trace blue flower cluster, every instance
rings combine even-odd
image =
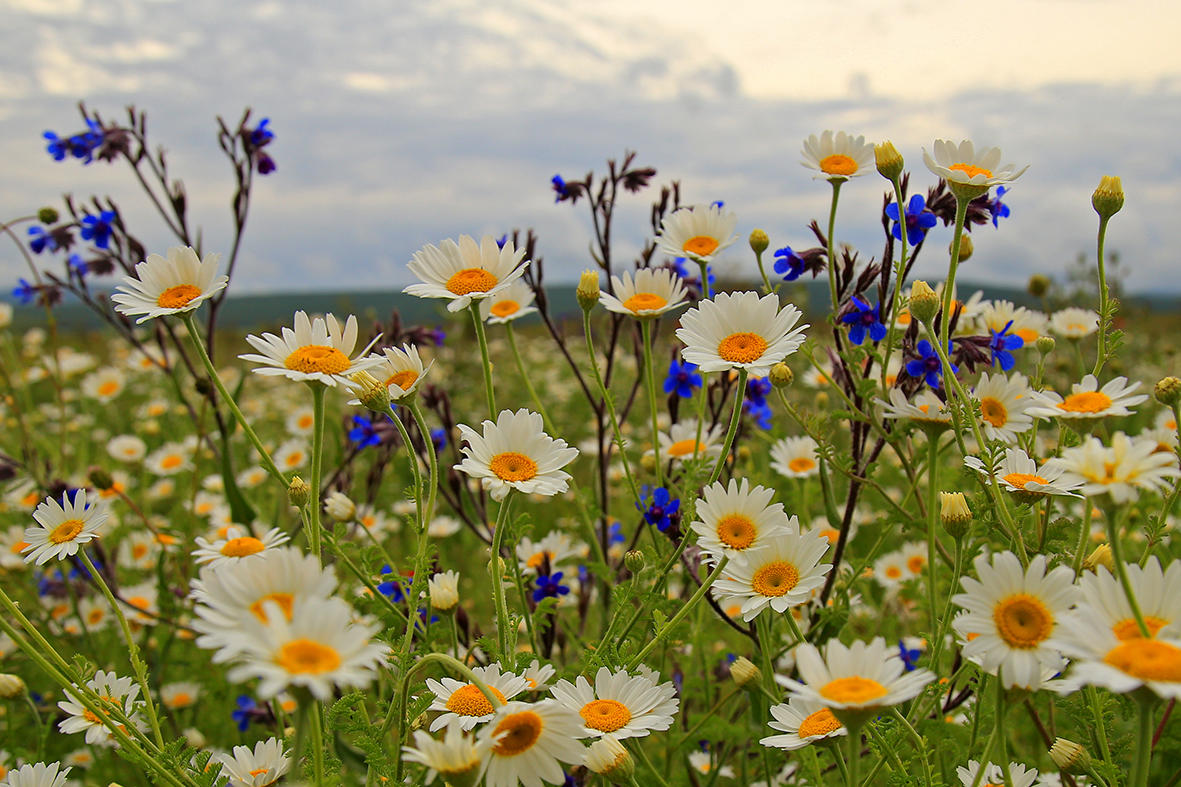
[[[997,190],[995,199],[989,201],[988,207],[994,228],[1000,228],[998,223],[1000,218],[1008,218],[1010,215],[1010,208],[1006,205],[1002,203],[1002,198],[1008,190],[1006,187],[1000,186]]]
[[[638,511],[642,513],[646,522],[657,527],[662,532],[668,530],[679,519],[680,500],[672,497],[668,489],[663,487],[654,488],[649,485],[643,485],[641,489],[641,501],[635,504]]]
[[[67,138],[59,137],[54,131],[45,131],[42,136],[47,142],[47,152],[57,161],[63,161],[68,155],[81,160],[84,164],[92,163],[94,151],[103,143],[104,135],[101,127],[95,120],[87,119],[87,130]]]
[[[880,306],[874,306],[859,296],[852,296],[852,304],[855,310],[848,313],[840,318],[841,322],[852,326],[849,332],[849,338],[852,343],[859,346],[864,342],[867,330],[872,341],[876,343],[885,338],[887,334],[887,327],[881,322],[880,311]]]
[[[353,415],[352,420],[353,426],[348,433],[348,439],[357,445],[358,449],[379,445],[382,441],[382,437],[377,428],[378,421],[363,415]]]
[[[103,211],[97,216],[87,214],[82,218],[80,233],[82,239],[90,241],[99,249],[108,249],[112,232],[112,226],[117,214],[113,211]]]
[[[757,425],[762,429],[767,430],[771,429],[772,412],[767,397],[773,386],[768,378],[750,378],[747,382],[743,406],[745,413],[754,418]]]
[[[697,371],[699,366],[689,362],[679,363],[674,359],[671,363],[662,388],[666,394],[676,393],[680,398],[689,398],[693,396],[695,390],[700,388],[702,384],[702,376]]]
[[[790,247],[783,247],[774,252],[775,261],[773,266],[774,272],[782,276],[784,281],[794,281],[802,275],[805,269],[805,260],[794,252]]]
[[[902,226],[905,225],[907,243],[912,246],[916,246],[923,241],[927,232],[937,224],[937,218],[934,213],[926,209],[924,196],[916,194],[909,201],[904,218],[900,220],[898,203],[890,203],[885,210],[886,216],[895,222],[892,228],[892,233],[895,238],[901,240],[902,236]]]
[[[1007,372],[1013,368],[1016,360],[1010,351],[1024,347],[1024,341],[1020,336],[1008,333],[1014,321],[1010,320],[1001,331],[990,331],[991,335],[989,346],[992,366],[1000,366],[1002,370]]]
[[[917,349],[920,357],[907,362],[906,367],[907,373],[912,377],[924,379],[927,385],[937,389],[941,387],[942,364],[937,352],[928,340],[924,339],[918,342]],[[951,368],[953,374],[958,372],[958,366],[952,363]],[[949,358],[952,348],[950,340],[947,349]]]
[[[262,149],[276,137],[269,127],[269,118],[263,118],[258,125],[252,129],[244,130],[244,134],[247,150],[255,154],[257,171],[261,175],[266,175],[275,171],[277,167],[272,157]]]

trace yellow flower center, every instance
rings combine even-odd
[[[173,454],[164,457],[161,461],[161,468],[167,470],[175,470],[183,464],[183,457]]]
[[[22,540],[20,540],[11,546],[10,551],[14,554],[18,554],[22,552],[25,548],[29,546],[29,542]]]
[[[320,674],[336,670],[341,664],[341,658],[338,652],[330,646],[310,639],[300,638],[286,643],[280,648],[276,660],[279,666],[291,674]]]
[[[858,164],[852,157],[842,154],[833,154],[823,158],[819,163],[821,171],[833,175],[854,175],[858,170]]]
[[[656,310],[662,308],[667,304],[667,300],[661,296],[654,293],[648,293],[636,293],[623,302],[623,306],[634,313],[638,313],[642,310]]]
[[[250,776],[255,776],[262,775],[266,773],[268,769],[266,768],[257,768],[248,772]]]
[[[490,272],[481,268],[468,268],[459,271],[451,276],[446,285],[447,290],[458,296],[467,295],[473,293],[483,293],[493,288],[498,282],[498,278]]]
[[[1142,638],[1141,632],[1134,618],[1127,618],[1113,625],[1112,630],[1115,636],[1122,641],[1127,641]],[[1151,637],[1155,637],[1159,630],[1167,625],[1169,621],[1150,615],[1144,615],[1144,621]]]
[[[294,594],[278,592],[264,595],[251,604],[249,609],[259,621],[265,624],[269,622],[264,605],[268,602],[272,602],[278,605],[285,618],[290,621],[293,615]]]
[[[510,299],[506,299],[494,303],[490,308],[491,314],[502,318],[517,313],[521,308],[518,302]]]
[[[1017,488],[1024,489],[1027,484],[1034,482],[1041,484],[1047,484],[1048,480],[1040,476],[1034,474],[1016,473],[1011,473],[1002,477],[1002,479]]]
[[[1181,648],[1153,639],[1140,638],[1123,642],[1106,654],[1103,661],[1129,675],[1144,680],[1177,683],[1181,682]]]
[[[833,528],[826,528],[816,532],[818,533],[816,534],[824,538],[834,545],[836,544],[840,536],[840,530]]]
[[[711,236],[699,235],[690,238],[684,243],[682,249],[686,252],[701,257],[707,256],[716,251],[719,246],[719,241]]]
[[[304,453],[300,450],[296,449],[287,455],[284,460],[287,467],[296,467],[302,464],[304,460]]]
[[[314,425],[314,416],[310,414],[303,415],[298,419],[297,424],[298,428],[303,429],[311,429]]]
[[[183,284],[170,287],[164,291],[158,296],[157,305],[162,308],[175,309],[181,308],[187,305],[195,298],[201,295],[201,288],[190,284]]]
[[[1007,410],[1003,403],[997,399],[992,397],[981,397],[981,412],[984,420],[995,427],[1000,428],[1004,426],[1008,421],[1007,414]]]
[[[474,684],[467,684],[453,692],[445,704],[447,710],[461,716],[481,717],[494,713],[494,706]],[[499,701],[506,702],[506,697],[498,690],[490,685],[489,690]]]
[[[829,709],[823,708],[806,717],[800,724],[797,734],[802,738],[826,735],[841,729],[843,725],[838,721]]]
[[[1057,405],[1058,409],[1068,412],[1087,413],[1098,413],[1110,407],[1112,403],[1111,398],[1099,391],[1075,393],[1065,397],[1064,401]]]
[[[1033,344],[1038,339],[1039,335],[1037,332],[1029,328],[1022,328],[1014,330],[1014,334],[1021,338],[1026,346]]]
[[[911,573],[917,575],[921,573],[926,564],[926,558],[921,555],[915,555],[907,558],[907,567]]]
[[[687,439],[674,442],[668,446],[667,451],[668,455],[675,458],[679,458],[688,455],[703,452],[706,448],[706,444],[697,442],[693,439]]]
[[[530,556],[525,564],[530,568],[536,569],[540,568],[545,560],[548,559],[552,565],[556,556],[550,551],[546,550],[542,550]]]
[[[954,163],[947,169],[964,172],[970,178],[980,174],[990,178],[993,174],[991,170],[966,163]]]
[[[127,603],[136,608],[142,611],[149,610],[152,605],[150,599],[142,596],[134,596],[126,599]]]
[[[804,457],[798,457],[791,460],[788,464],[790,470],[797,473],[801,473],[810,471],[816,467],[816,462],[810,458]]]
[[[182,708],[191,705],[193,701],[193,697],[186,692],[182,691],[173,695],[169,704],[170,707],[175,708]]]
[[[408,390],[417,380],[419,376],[418,372],[412,369],[407,369],[395,373],[387,378],[385,382],[385,386],[395,385],[404,391]]]
[[[87,616],[87,622],[90,624],[96,624],[102,621],[105,617],[105,613],[102,609],[96,608],[90,611]]]
[[[732,514],[719,520],[716,527],[717,536],[721,542],[732,549],[741,550],[745,549],[751,545],[757,537],[758,530],[755,524],[749,517],[739,514]]]
[[[588,703],[581,708],[580,713],[587,727],[607,733],[614,732],[624,727],[631,719],[631,714],[626,706],[616,700],[595,700]]]
[[[835,702],[854,704],[864,704],[884,696],[888,693],[887,688],[875,680],[858,676],[849,676],[836,679],[824,685],[819,691],[822,696]]]
[[[1029,650],[1035,649],[1052,634],[1054,626],[1054,616],[1040,599],[1025,593],[1017,593],[1004,598],[994,606],[993,617],[1000,637],[1012,648]]]
[[[60,544],[74,540],[84,530],[84,523],[78,519],[68,519],[57,526],[49,533],[48,540],[55,544]]]
[[[773,561],[761,567],[754,575],[751,582],[752,588],[756,593],[768,597],[779,597],[785,595],[795,587],[799,580],[799,573],[797,568],[789,562],[783,561]]]
[[[534,711],[523,711],[505,716],[493,730],[493,739],[497,740],[492,750],[495,755],[505,757],[516,756],[530,749],[540,737],[544,726],[542,718]]]
[[[765,339],[757,334],[749,332],[742,332],[729,335],[720,342],[718,348],[718,354],[724,360],[731,363],[742,364],[752,363],[761,357],[767,349],[768,345]]]
[[[527,481],[535,477],[539,471],[536,462],[526,455],[515,452],[503,452],[494,456],[489,463],[490,470],[501,480],[511,482]]]
[[[229,557],[243,557],[255,554],[264,550],[265,546],[262,541],[256,538],[248,536],[231,538],[224,544],[220,551],[222,555]]]
[[[288,369],[303,373],[339,374],[349,369],[351,364],[347,356],[342,352],[334,347],[322,345],[304,345],[293,352],[285,359],[285,365]]]
[[[902,569],[896,565],[890,565],[886,567],[884,574],[891,579],[899,579],[902,575]]]
[[[112,396],[120,390],[120,384],[116,381],[110,380],[100,384],[97,389],[97,393],[99,396],[106,397]]]

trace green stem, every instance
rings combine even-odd
[[[542,417],[547,431],[551,434],[557,434],[558,431],[544,406],[533,385],[517,345],[512,321],[505,323],[507,341],[521,380],[524,384],[531,399],[538,412]]]
[[[314,418],[311,475],[310,488],[311,494],[309,515],[309,530],[308,535],[309,547],[313,555],[319,560],[321,556],[321,477],[323,462],[322,458],[325,426],[325,385],[318,383],[311,383],[313,398],[313,412]]]
[[[503,585],[503,573],[500,569],[501,551],[504,532],[507,528],[508,513],[512,494],[511,489],[501,503],[496,520],[491,553],[490,575],[492,580],[494,601],[497,620],[497,640],[500,659],[507,659],[509,655],[508,642],[508,630],[509,624]]]
[[[739,687],[734,687],[727,693],[722,695],[705,714],[702,714],[694,723],[675,743],[672,747],[672,751],[677,751],[686,743],[693,739],[691,738],[703,724],[715,718],[723,705],[742,691]]]
[[[677,612],[652,639],[631,661],[628,666],[629,671],[634,669],[643,661],[646,656],[662,642],[675,627],[698,603],[721,573],[728,561],[728,556],[723,556],[719,563],[703,582],[694,594]]]
[[[835,321],[839,305],[836,278],[835,239],[835,221],[840,189],[844,180],[835,178],[830,181],[832,188],[832,194],[827,236],[827,264],[833,315]]]
[[[663,487],[663,463],[660,456],[659,443],[658,404],[652,358],[653,353],[651,319],[641,319],[641,327],[643,360],[646,386],[650,412],[650,420],[652,432],[652,441],[656,455],[655,470],[657,486]]]
[[[940,511],[937,494],[938,455],[939,449],[938,439],[935,435],[927,433],[928,449],[928,495],[927,512],[928,516],[927,539],[928,554],[927,559],[927,576],[930,631],[933,637],[938,627],[936,612],[936,530],[940,522]]]
[[[324,783],[324,740],[320,702],[311,702],[307,708],[306,719],[311,737],[312,770],[313,782],[314,787],[321,787]]]
[[[483,374],[487,405],[490,420],[496,421],[497,414],[489,354],[484,325],[480,315],[478,302],[473,300],[470,306],[470,311],[481,354]]]
[[[846,744],[848,749],[846,782],[849,787],[860,787],[860,771],[861,725],[849,725]]]
[[[1094,718],[1094,731],[1098,742],[1100,754],[1103,760],[1109,764],[1112,760],[1106,730],[1106,724],[1102,713],[1101,698],[1095,686],[1086,686],[1084,690]]]
[[[1106,229],[1110,218],[1101,216],[1099,226],[1097,239],[1099,291],[1100,300],[1099,317],[1099,324],[1097,332],[1097,356],[1094,368],[1092,372],[1097,378],[1104,364],[1106,353],[1106,330],[1108,321],[1109,295],[1106,279],[1105,268],[1105,253],[1104,249]]]
[[[1086,548],[1091,529],[1093,514],[1093,504],[1088,500],[1084,500],[1083,520],[1074,557],[1073,565],[1073,569],[1076,581],[1082,569],[1082,564],[1085,556],[1084,552]]]
[[[764,266],[762,257],[763,253],[762,251],[755,251],[757,266],[764,284],[764,294],[768,294],[772,292],[773,288],[767,275]]]
[[[1116,572],[1142,637],[1150,639],[1153,635],[1147,626],[1129,579],[1124,561],[1120,533],[1120,524],[1118,512],[1114,505],[1107,505],[1103,511],[1108,533],[1108,537]],[[1089,499],[1086,504],[1091,505]]]
[[[1149,780],[1150,764],[1152,752],[1153,732],[1153,702],[1149,697],[1139,696],[1137,700],[1138,710],[1138,732],[1132,773],[1129,783],[1129,787],[1147,787]]]
[[[416,400],[412,400],[408,405],[414,418],[427,451],[429,466],[428,495],[427,505],[422,518],[427,526],[432,521],[435,508],[439,479],[438,459],[433,440],[431,439],[429,427],[426,422],[424,415]]]
[[[942,303],[942,319],[939,336],[940,350],[946,350],[950,339],[950,325],[952,317],[951,309],[953,301],[954,285],[960,254],[962,235],[970,199],[965,197],[957,196],[957,204],[951,254],[948,272],[944,287]],[[945,377],[949,372],[949,367],[945,367]]]
[[[886,382],[888,367],[894,344],[897,320],[901,307],[901,298],[903,281],[908,255],[908,246],[905,217],[905,210],[903,206],[900,180],[895,178],[891,181],[893,186],[900,219],[901,251],[900,259],[894,270],[895,281],[886,340],[881,368],[881,381],[883,392],[888,389]]]
[[[895,705],[891,710],[894,717],[903,727],[915,750],[922,763],[924,778],[924,784],[928,787],[932,786],[932,775],[931,768],[926,755],[928,747],[915,729]]]
[[[615,408],[614,401],[607,388],[598,366],[597,359],[593,344],[589,312],[584,311],[583,316],[584,335],[587,353],[592,372],[608,414],[614,438],[624,466],[626,476],[634,498],[638,504],[641,500],[640,491],[631,472],[625,449],[626,444],[620,428],[618,416]],[[658,445],[655,448],[658,464],[660,459]]]
[[[748,370],[742,367],[739,371],[739,376],[729,425],[721,453],[706,486],[712,485],[718,480],[730,452],[740,419],[742,402],[747,382]]]

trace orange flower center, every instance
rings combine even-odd
[[[911,573],[917,575],[921,573],[926,564],[926,557],[919,555],[915,555],[907,558],[907,567]]]
[[[498,278],[490,272],[481,268],[468,268],[459,271],[451,276],[446,285],[447,290],[458,296],[467,295],[473,293],[484,293],[493,288],[498,282]]]
[[[833,154],[822,158],[819,164],[821,171],[833,175],[842,175],[846,176],[855,174],[858,170],[858,165],[856,161],[849,156],[842,154]]]
[[[734,514],[723,518],[717,523],[716,530],[719,540],[732,549],[741,550],[745,549],[753,543],[758,534],[758,529],[750,518],[740,514]]]
[[[1016,487],[1024,490],[1026,485],[1031,482],[1035,482],[1041,484],[1047,484],[1048,480],[1040,476],[1034,474],[1016,473],[1011,473],[1003,476],[1003,480]]]
[[[742,332],[729,335],[720,342],[718,348],[718,354],[724,360],[731,363],[740,364],[752,363],[760,358],[767,349],[768,345],[765,339],[757,334],[750,332]]]
[[[395,385],[404,391],[408,390],[417,380],[419,376],[418,372],[412,369],[407,369],[395,373],[386,379],[385,386]]]
[[[901,577],[902,573],[901,568],[896,565],[890,565],[886,567],[884,574],[891,579],[897,579]]]
[[[841,729],[843,725],[838,721],[829,709],[823,708],[806,717],[799,726],[797,734],[802,738],[826,735]]]
[[[624,727],[631,719],[631,714],[626,706],[616,700],[595,700],[581,707],[580,713],[587,727],[607,733],[614,732]]]
[[[1027,650],[1035,649],[1052,634],[1054,626],[1054,618],[1052,613],[1040,599],[1025,593],[1017,593],[1004,598],[994,606],[993,617],[1000,637],[1012,648]]]
[[[112,396],[120,390],[120,386],[119,382],[112,380],[101,383],[97,389],[97,393],[99,396],[106,397]]]
[[[1141,638],[1141,632],[1134,618],[1128,618],[1113,625],[1112,630],[1115,636],[1122,641],[1128,641]],[[1167,625],[1169,621],[1150,615],[1144,615],[1144,621],[1151,637],[1155,637],[1161,628]]]
[[[506,299],[497,302],[490,307],[491,314],[501,318],[509,316],[518,312],[521,308],[518,302],[510,299]]]
[[[539,471],[536,462],[526,455],[515,452],[503,452],[494,456],[489,463],[490,470],[501,480],[511,482],[527,481],[535,477]]]
[[[49,533],[48,540],[55,544],[60,544],[74,540],[84,530],[84,525],[82,521],[78,519],[68,519],[57,526]]]
[[[982,397],[980,402],[982,416],[984,420],[995,427],[1000,428],[1004,426],[1008,421],[1007,414],[1007,410],[1003,403],[997,399],[992,397]]]
[[[186,692],[182,691],[174,694],[169,705],[174,708],[182,708],[191,705],[193,701],[193,697]]]
[[[716,251],[720,244],[718,240],[710,236],[702,235],[689,238],[683,245],[682,250],[688,253],[700,257],[708,256]]]
[[[789,469],[794,472],[801,473],[810,471],[816,467],[816,462],[810,458],[804,457],[798,457],[791,460],[788,464]]]
[[[497,741],[491,750],[495,755],[503,757],[516,756],[530,749],[536,742],[540,736],[544,727],[544,722],[538,714],[532,711],[524,711],[505,716],[493,730],[493,739]]]
[[[661,296],[654,293],[636,293],[623,302],[623,306],[634,313],[637,313],[643,310],[657,310],[663,307],[667,304],[667,300]]]
[[[349,369],[351,364],[347,356],[337,348],[323,345],[304,345],[293,352],[285,359],[285,365],[288,369],[303,373],[339,374]]]
[[[1103,661],[1129,675],[1143,680],[1176,683],[1181,682],[1181,648],[1153,639],[1140,638],[1123,642],[1106,654]]]
[[[258,620],[264,624],[268,623],[268,617],[264,605],[268,602],[272,602],[278,605],[282,613],[289,622],[293,618],[294,595],[290,593],[277,592],[264,595],[248,607]]]
[[[888,693],[887,688],[875,680],[858,676],[849,676],[836,679],[824,685],[819,691],[822,696],[835,702],[854,704],[864,704],[884,696]]]
[[[704,451],[707,446],[703,443],[699,443],[692,439],[687,439],[674,442],[668,446],[667,453],[672,457],[677,458]]]
[[[955,170],[963,172],[970,178],[981,174],[987,177],[993,177],[991,170],[966,163],[953,163],[948,169]]]
[[[481,717],[492,714],[495,710],[492,704],[474,684],[468,684],[453,692],[446,702],[446,709],[461,716]],[[506,697],[498,690],[490,685],[489,690],[499,701],[506,702]]]
[[[255,554],[264,550],[265,546],[262,541],[256,538],[248,536],[231,538],[224,544],[220,551],[222,555],[229,557],[243,557]]]
[[[194,299],[201,295],[201,289],[191,284],[183,284],[170,287],[164,291],[158,296],[157,305],[162,308],[175,309],[182,308],[187,305]]]
[[[167,470],[175,470],[183,464],[183,457],[173,454],[174,455],[169,455],[163,458],[161,462],[161,468]]]
[[[553,552],[546,550],[542,550],[530,556],[526,562],[526,564],[529,568],[536,569],[540,568],[545,560],[549,560],[552,565],[556,557]]]
[[[799,580],[799,573],[797,568],[789,562],[783,561],[773,561],[763,566],[756,571],[751,582],[752,588],[756,593],[768,597],[779,597],[785,595],[797,585]]]
[[[279,666],[291,674],[320,674],[336,670],[341,664],[341,658],[337,651],[330,646],[305,638],[299,638],[285,643],[279,650],[276,660]]]
[[[1058,409],[1069,412],[1086,413],[1098,413],[1110,407],[1112,403],[1111,398],[1099,391],[1075,393],[1065,397],[1064,401],[1057,405]]]
[[[1038,339],[1039,335],[1037,332],[1029,328],[1015,329],[1014,334],[1021,338],[1026,346],[1031,345]]]
[[[22,552],[25,548],[29,546],[29,542],[20,540],[11,546],[10,551],[14,554],[18,554]]]

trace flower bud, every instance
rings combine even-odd
[[[962,263],[970,258],[974,251],[974,244],[969,234],[962,234],[960,242],[960,252],[958,262]],[[954,248],[954,242],[948,246],[949,256]]]
[[[612,735],[608,734],[594,741],[587,749],[584,755],[584,763],[587,769],[605,778],[612,784],[623,785],[631,783],[635,768],[634,760],[625,747]]]
[[[769,238],[766,232],[761,229],[755,229],[750,233],[749,240],[749,245],[756,255],[762,254],[769,247]]]
[[[649,453],[643,455],[641,458],[641,466],[644,471],[649,472],[654,472],[656,467],[657,462],[656,455]]]
[[[1038,337],[1035,341],[1035,345],[1037,349],[1042,356],[1046,356],[1054,350],[1056,346],[1056,341],[1054,337],[1046,335]]]
[[[1028,279],[1027,290],[1031,296],[1039,298],[1045,296],[1049,289],[1051,282],[1049,278],[1043,274],[1035,274]]]
[[[1092,196],[1092,203],[1093,207],[1101,218],[1108,219],[1120,211],[1124,205],[1125,197],[1120,177],[1116,176],[1102,176],[1101,181]]]
[[[353,521],[356,515],[356,505],[350,498],[340,492],[333,492],[329,494],[324,502],[324,509],[333,520],[339,523],[347,523]]]
[[[428,587],[431,605],[434,610],[446,613],[452,612],[459,602],[458,589],[459,574],[453,571],[449,571],[435,575],[428,580]]]
[[[917,280],[912,285],[908,305],[908,309],[911,315],[923,323],[929,323],[938,311],[940,306],[938,296],[928,283],[922,280]]]
[[[48,206],[39,209],[37,214],[38,220],[41,224],[51,225],[55,223],[59,220],[59,213],[55,208]]]
[[[389,390],[387,386],[367,371],[362,370],[350,376],[352,387],[362,405],[373,412],[384,413],[389,412],[390,398]]]
[[[819,408],[823,409],[828,405],[830,397],[826,391],[819,391],[813,398],[814,404]]]
[[[747,658],[739,656],[730,666],[730,675],[736,686],[743,688],[749,687],[756,691],[762,679],[761,670]]]
[[[883,177],[892,182],[900,176],[904,167],[904,159],[890,140],[874,145],[875,161],[877,170]]]
[[[777,388],[785,388],[791,385],[794,379],[794,374],[788,365],[783,362],[779,362],[772,367],[769,373],[769,378],[773,386]]]
[[[1173,376],[1163,378],[1157,382],[1154,388],[1154,396],[1160,404],[1170,407],[1175,406],[1181,398],[1181,380]]]
[[[17,675],[8,673],[0,674],[0,698],[5,699],[15,699],[23,696],[26,689],[26,685],[21,677]]]
[[[1055,765],[1062,771],[1074,774],[1084,773],[1090,768],[1091,762],[1090,756],[1086,750],[1081,744],[1062,738],[1056,738],[1049,751],[1050,756]]]
[[[200,731],[195,728],[186,728],[182,734],[188,744],[195,749],[203,749],[207,744],[207,739]]]
[[[488,571],[490,577],[503,579],[507,571],[507,564],[503,558],[498,555],[490,557],[488,564]]]
[[[98,467],[92,467],[88,474],[88,479],[94,486],[97,490],[108,490],[114,488],[115,482],[110,473],[103,469]]]
[[[298,476],[294,476],[289,483],[288,492],[289,502],[294,506],[301,508],[309,502],[311,493],[310,486]]]
[[[1114,572],[1115,568],[1113,553],[1109,544],[1103,543],[1096,547],[1083,561],[1082,568],[1089,571],[1096,572],[1099,566],[1103,566],[1110,572]]]
[[[584,312],[590,312],[598,303],[600,294],[599,277],[598,273],[591,269],[585,269],[581,275],[576,292],[577,301]]]
[[[940,517],[945,530],[954,538],[958,539],[964,536],[972,519],[972,515],[968,507],[965,495],[961,492],[940,492]]]
[[[624,563],[626,568],[633,574],[637,574],[645,567],[646,561],[644,553],[641,550],[633,549],[626,552],[624,556]]]

